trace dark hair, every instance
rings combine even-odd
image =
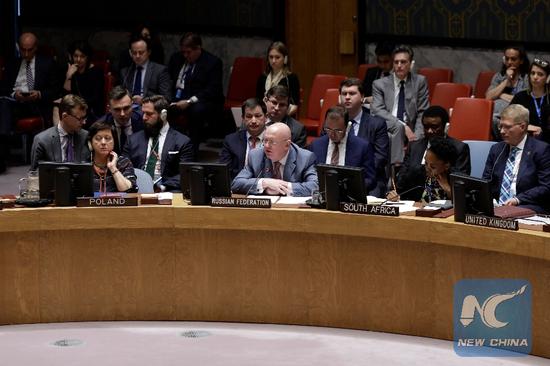
[[[449,121],[449,115],[446,109],[438,105],[432,105],[425,110],[422,116],[422,120],[427,117],[432,118],[440,118],[443,125],[444,127]]]
[[[546,74],[547,79],[550,75],[550,63],[544,59],[535,57],[532,62],[529,68],[529,72],[528,83],[527,91],[530,92],[532,91],[532,87],[530,75],[534,65],[542,69]],[[548,84],[545,79],[545,91],[548,95]]]
[[[202,47],[202,41],[201,37],[197,34],[196,33],[188,32],[183,35],[180,39],[180,46],[183,47],[187,47],[195,49],[198,48]]]
[[[344,122],[345,128],[347,123],[349,120],[349,115],[347,110],[344,106],[340,105],[335,105],[337,106],[330,107],[327,111],[324,117],[325,121],[327,120],[325,119],[337,117],[342,118]]]
[[[143,98],[142,103],[142,105],[146,103],[152,103],[156,112],[161,113],[163,109],[164,109],[168,110],[169,106],[169,103],[164,96],[158,95],[152,95],[154,96],[150,96]]]
[[[427,149],[436,155],[438,159],[450,164],[452,166],[454,165],[458,157],[458,153],[455,147],[448,138],[441,137],[437,136],[430,140],[430,147]]]
[[[124,87],[120,85],[115,87],[109,92],[108,99],[110,100],[119,100],[126,96],[126,95],[130,97],[131,97],[130,92]]]
[[[110,130],[113,136],[114,136],[114,131],[115,127],[111,124],[101,120],[95,122],[89,127],[88,132],[87,141],[91,142],[93,138],[99,131],[104,130]]]
[[[136,35],[131,37],[129,43],[129,48],[131,51],[131,45],[135,43],[141,41],[145,42],[147,50],[150,51],[151,51],[151,41],[148,39],[141,36],[141,33],[140,35]]]
[[[511,49],[519,52],[519,57],[521,61],[522,59],[522,63],[519,68],[520,74],[521,75],[523,76],[529,73],[530,67],[530,62],[525,49],[523,46],[519,45],[510,45],[504,49],[504,54],[507,50]],[[501,72],[500,70],[501,75],[505,75],[506,73],[507,68],[504,62],[502,63]]]
[[[60,103],[59,106],[59,111],[60,117],[62,113],[68,113],[74,108],[79,108],[84,110],[88,110],[88,106],[86,102],[82,97],[72,94],[67,94],[62,98]]]
[[[395,44],[388,42],[379,42],[376,47],[375,49],[375,53],[377,56],[386,55],[391,56],[393,51],[395,48]]]
[[[272,71],[272,68],[269,61],[269,53],[271,50],[275,50],[283,55],[284,58],[286,58],[286,62],[284,62],[283,70],[283,74],[287,74],[290,73],[289,67],[288,64],[289,64],[288,57],[288,50],[286,46],[283,42],[278,41],[274,41],[276,42],[271,43],[268,48],[266,54],[266,66],[265,73],[268,74]]]
[[[69,54],[71,61],[72,59],[75,51],[78,50],[84,54],[87,58],[86,65],[86,67],[89,67],[93,53],[93,49],[92,48],[87,41],[83,40],[76,40],[71,43],[68,48],[67,51]]]
[[[290,96],[289,91],[287,87],[283,85],[276,85],[272,87],[266,92],[266,96],[268,99],[271,95],[278,99],[279,98],[286,98],[289,104],[290,102]]]
[[[409,56],[410,61],[412,61],[414,57],[414,53],[411,47],[406,45],[402,45],[397,45],[393,50],[391,55],[392,61],[397,53],[407,53]]]
[[[341,93],[344,86],[345,87],[357,86],[358,90],[362,97],[364,95],[364,91],[363,84],[361,80],[357,78],[347,78],[343,80],[342,80],[339,87],[339,93]]]
[[[262,102],[255,98],[249,98],[243,103],[241,107],[242,115],[243,116],[245,115],[245,111],[247,108],[250,109],[254,109],[259,106],[265,115],[267,113],[267,109],[266,105]]]

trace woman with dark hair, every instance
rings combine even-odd
[[[263,100],[267,91],[276,85],[284,85],[289,89],[290,97],[290,103],[288,113],[290,115],[295,115],[300,101],[300,87],[299,80],[296,74],[292,73],[289,67],[288,50],[284,43],[276,41],[272,43],[267,50],[267,60],[265,73],[260,76],[257,81],[256,96],[258,100]]]
[[[546,130],[546,123],[542,123],[545,119],[546,111],[550,104],[548,93],[548,86],[550,75],[550,65],[548,61],[538,58],[534,58],[529,70],[528,88],[516,94],[510,104],[519,104],[525,107],[529,110],[529,120],[528,131],[536,137],[541,137],[544,128]]]
[[[130,40],[138,38],[143,38],[147,40],[150,46],[151,52],[149,59],[154,62],[164,65],[164,51],[160,37],[153,27],[148,24],[143,23],[135,27],[130,33]],[[132,60],[127,49],[126,49],[121,52],[118,65],[120,70],[131,65],[133,61]]]
[[[102,193],[111,192],[137,192],[136,177],[131,161],[123,156],[119,156],[114,150],[114,140],[113,136],[114,128],[111,124],[101,121],[97,121],[89,128],[88,139],[88,145],[91,151],[94,171],[94,191]]]
[[[450,182],[451,167],[455,164],[458,154],[456,149],[452,143],[447,139],[443,137],[435,137],[430,140],[430,145],[426,152],[425,159],[426,178],[421,200],[426,203],[436,200],[448,200],[452,199],[452,192]]]
[[[92,65],[90,61],[93,51],[89,44],[83,40],[79,40],[73,42],[68,49],[68,65],[63,86],[63,90],[64,94],[73,94],[78,95],[85,99],[89,107],[88,110],[87,120],[92,122],[105,113],[104,96],[104,75],[101,69]]]

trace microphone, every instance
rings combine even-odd
[[[264,175],[272,170],[272,168],[268,167],[264,167],[264,169],[262,169],[256,178],[253,185],[250,187],[246,193],[246,196],[248,196],[253,189],[253,188],[257,186],[258,182]]]
[[[489,182],[492,182],[493,178],[493,173],[497,163],[499,160],[504,151],[506,150],[507,144],[504,144],[502,149],[501,151],[495,160],[491,168],[489,176],[490,177]]]

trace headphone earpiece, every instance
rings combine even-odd
[[[283,62],[285,66],[286,65],[288,64],[288,56],[284,56]]]
[[[162,109],[161,113],[160,114],[160,118],[165,124],[167,121],[167,113],[168,113],[166,109]]]
[[[506,62],[506,57],[504,56],[502,56],[502,61],[504,65]]]
[[[90,140],[89,141],[88,139],[87,144],[88,147],[91,153],[93,150],[92,144]]]
[[[338,104],[343,105],[344,103],[344,99],[341,94],[340,96],[339,94],[338,99]]]
[[[546,80],[546,84],[550,84],[550,74],[549,74]]]

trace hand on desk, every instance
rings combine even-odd
[[[262,186],[267,194],[274,195],[289,195],[290,191],[289,183],[279,179],[267,178],[262,179]]]
[[[400,200],[400,197],[395,190],[390,190],[386,195],[386,199],[389,201],[396,202]]]

